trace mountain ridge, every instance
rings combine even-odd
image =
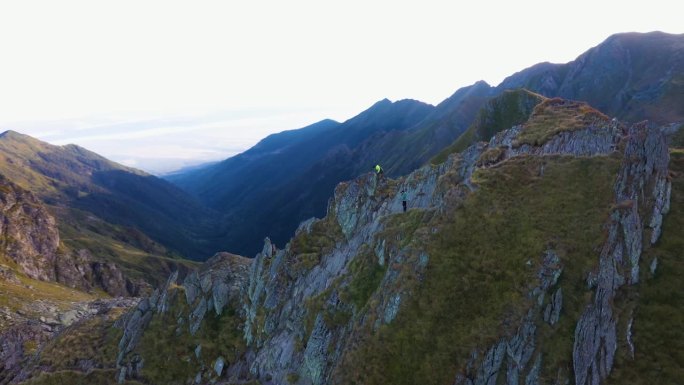
[[[680,377],[675,358],[659,358],[661,353],[638,348],[660,343],[664,351],[675,352],[680,338],[664,338],[638,309],[650,306],[636,294],[642,286],[664,289],[660,275],[669,269],[653,265],[654,255],[666,256],[668,267],[683,271],[659,246],[663,241],[681,243],[681,235],[667,223],[682,219],[681,210],[670,210],[670,202],[680,205],[684,186],[680,172],[671,173],[670,166],[680,170],[681,150],[667,148],[667,138],[676,127],[641,124],[627,125],[604,116],[591,119],[594,109],[574,101],[550,99],[527,121],[496,133],[488,143],[477,142],[438,165],[427,165],[402,178],[379,180],[370,172],[339,184],[324,218],[302,223],[292,239],[280,249],[267,239],[255,260],[226,255],[217,256],[176,286],[174,275],[153,295],[128,312],[118,329],[120,337],[108,343],[117,351],[102,359],[107,374],[118,382],[195,383],[332,384],[342,383],[385,384],[430,384],[545,383],[603,384],[624,376],[631,366],[664,363],[669,371],[631,373],[633,382],[668,382]],[[186,358],[170,368],[162,364],[166,350]],[[410,209],[403,213],[401,191],[406,191]],[[672,312],[677,302],[658,304]],[[556,118],[554,126],[537,125]],[[680,327],[665,331],[681,335]],[[546,126],[548,135],[537,135]],[[567,119],[575,111],[578,119]]]
[[[563,64],[541,63],[523,70],[505,79],[496,88],[500,90],[512,88],[525,88],[548,97],[561,97],[566,99],[583,100],[607,114],[629,121],[649,120],[661,124],[672,123],[684,120],[684,109],[679,102],[684,92],[684,34],[675,35],[656,31],[648,33],[624,33],[614,34],[598,45],[586,51],[573,61]]]
[[[202,170],[175,177],[171,180],[214,208],[229,213],[227,220],[233,223],[234,239],[242,240],[245,233],[250,233],[249,248],[229,239],[225,246],[247,256],[253,254],[263,237],[268,236],[276,243],[282,243],[299,222],[311,216],[319,217],[324,214],[326,200],[334,183],[351,178],[368,170],[376,164],[381,164],[387,175],[395,177],[406,174],[428,162],[459,139],[464,143],[451,148],[463,149],[471,143],[462,136],[487,106],[487,102],[502,95],[508,90],[523,88],[548,98],[560,97],[564,99],[584,101],[611,117],[630,122],[649,120],[661,124],[684,121],[684,57],[681,53],[684,46],[684,36],[659,33],[627,34],[613,34],[603,42],[588,50],[573,61],[563,64],[539,63],[509,76],[494,88],[482,80],[460,89],[436,106],[420,121],[405,129],[390,130],[374,135],[357,136],[358,141],[348,142],[331,134],[319,139],[328,152],[318,153],[319,142],[300,147],[299,153],[318,154],[299,166],[311,170],[299,176],[287,169],[288,159],[271,158],[272,167],[267,173],[275,179],[282,178],[281,173],[293,178],[286,186],[279,183],[254,186],[247,175],[231,182],[245,185],[245,190],[224,195],[256,194],[262,196],[249,212],[233,216],[231,205],[239,205],[242,198],[217,204],[217,197],[222,195],[221,173],[228,172],[229,166],[209,177],[200,177]],[[269,212],[283,212],[276,217],[288,216],[294,218],[284,229],[274,225],[272,220],[250,218],[267,218]],[[390,101],[385,99],[375,103],[369,110],[385,108]],[[495,128],[481,128],[491,133],[476,140],[483,140],[505,126]],[[367,110],[350,120],[362,121]],[[664,58],[653,62],[643,58],[654,56]],[[325,180],[321,189],[313,185],[318,180]],[[262,167],[266,168],[267,158],[262,158]]]

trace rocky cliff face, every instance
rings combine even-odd
[[[170,283],[127,318],[120,346],[118,380],[162,378],[149,366],[155,352],[145,352],[145,335],[160,335],[155,319],[169,320],[175,337],[183,341],[176,349],[188,365],[164,380],[168,383],[245,383],[253,380],[263,384],[395,383],[518,384],[603,384],[612,372],[617,354],[634,357],[635,346],[632,336],[634,300],[621,297],[644,278],[642,253],[658,241],[672,192],[665,129],[643,124],[628,127],[590,111],[567,124],[565,117],[550,124],[551,130],[539,137],[539,119],[547,122],[551,115],[532,116],[530,121],[495,135],[489,142],[476,144],[440,165],[424,167],[399,180],[378,179],[370,173],[337,186],[325,218],[303,221],[290,243],[279,249],[267,239],[261,252],[252,261],[233,257],[223,264],[211,263],[187,278],[179,289]],[[230,339],[207,354],[207,337],[219,332],[218,325],[230,325]],[[550,108],[578,110],[584,107],[554,100]],[[403,214],[401,192],[405,190],[410,210]],[[158,316],[159,309],[168,309],[169,317]],[[174,295],[168,306],[159,302]]]
[[[66,369],[88,372],[94,369],[101,369],[103,365],[92,352],[106,347],[101,345],[87,346],[85,342],[108,340],[106,333],[99,325],[107,320],[110,327],[114,319],[121,313],[137,303],[137,298],[114,298],[85,301],[65,302],[56,303],[48,300],[42,300],[29,303],[17,311],[11,311],[6,307],[0,309],[0,384],[18,384],[43,372],[51,372],[66,364]],[[70,358],[78,355],[86,353],[70,362]],[[73,383],[69,380],[57,383]]]
[[[16,263],[23,272],[31,278],[45,280],[56,280],[54,267],[59,245],[59,235],[54,218],[49,213],[39,200],[31,193],[18,187],[3,177],[0,178],[0,235],[2,242],[0,246],[4,252],[5,257]]]
[[[4,258],[8,264],[17,266],[18,271],[33,279],[60,282],[70,287],[86,290],[100,288],[112,295],[118,296],[138,294],[143,283],[126,279],[116,264],[95,261],[88,250],[82,249],[71,253],[61,246],[59,232],[54,218],[40,200],[30,192],[21,188],[3,177],[0,177],[0,262]]]
[[[301,383],[324,384],[348,378],[349,374],[339,369],[347,348],[363,331],[357,325],[371,321],[371,330],[392,322],[411,293],[410,286],[396,282],[406,268],[420,280],[429,261],[426,251],[399,246],[386,227],[390,216],[400,211],[400,202],[396,191],[408,190],[412,207],[433,210],[443,209],[452,196],[464,194],[459,184],[475,191],[477,186],[468,180],[477,167],[491,167],[512,157],[529,156],[571,155],[581,157],[606,155],[615,151],[622,139],[627,138],[624,160],[616,185],[616,202],[631,200],[642,203],[651,213],[654,234],[659,232],[658,225],[668,199],[666,175],[668,154],[663,135],[657,130],[636,125],[627,132],[614,121],[599,123],[578,130],[561,132],[539,146],[513,143],[523,128],[517,127],[496,136],[487,145],[472,147],[460,157],[455,157],[439,167],[421,169],[396,185],[377,185],[370,176],[339,186],[325,222],[335,220],[325,226],[338,226],[345,237],[330,253],[323,253],[318,263],[299,275],[292,272],[293,260],[285,262],[292,249],[273,254],[268,251],[257,256],[253,267],[248,294],[246,337],[256,350],[250,372],[259,379],[272,378],[272,383],[282,383],[294,372]],[[538,383],[542,356],[536,346],[536,324],[543,321],[553,325],[558,321],[562,307],[562,289],[555,286],[561,271],[559,259],[553,250],[547,250],[538,272],[539,284],[528,291],[527,297],[538,299],[521,320],[517,332],[504,337],[480,356],[474,350],[463,373],[456,376],[456,383],[497,384],[500,371],[507,384]],[[573,355],[576,384],[585,384],[587,371],[603,368],[602,380],[609,374],[613,358],[598,356],[615,354],[615,335],[612,340],[612,349],[602,345],[611,341],[602,330],[616,328],[610,305],[619,281],[615,269],[627,269],[633,281],[637,281],[642,231],[636,203],[625,215],[616,210],[611,216],[612,230],[601,257],[593,285],[608,285],[614,294],[596,293],[598,305],[592,305],[578,322]],[[354,284],[354,266],[367,252],[384,273],[369,301],[361,306],[354,306],[344,299],[345,292]],[[626,258],[606,263],[606,250],[625,250]],[[649,185],[652,190],[643,197],[634,195]],[[265,309],[266,316],[262,322],[256,316],[258,309]],[[497,158],[493,161],[488,156],[488,151],[497,151]],[[614,266],[612,274],[602,270],[601,266]],[[601,317],[594,315],[598,306],[604,310]],[[310,231],[315,222],[300,231]],[[596,330],[595,334],[586,335],[586,330]],[[346,322],[332,321],[338,317]]]

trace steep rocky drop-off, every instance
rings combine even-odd
[[[369,173],[337,186],[325,217],[303,222],[290,242],[280,250],[266,240],[262,251],[252,260],[223,253],[180,282],[175,275],[105,333],[118,339],[108,341],[104,367],[110,381],[164,384],[354,384],[609,384],[614,373],[623,379],[628,368],[655,362],[648,347],[658,344],[674,354],[680,330],[670,330],[668,339],[653,329],[639,289],[662,284],[659,270],[680,268],[666,251],[657,252],[662,242],[680,244],[678,231],[667,226],[669,218],[682,216],[669,202],[681,202],[682,170],[668,171],[669,155],[666,139],[678,126],[655,127],[645,123],[626,126],[578,102],[550,99],[538,106],[525,123],[513,127],[448,158],[443,164],[421,168],[403,178],[379,180]],[[675,358],[663,361],[665,370],[637,372],[630,380],[636,383],[673,383],[682,377]],[[50,370],[27,383],[44,384],[67,378],[76,384],[91,372]],[[403,214],[400,193],[406,190],[410,209]],[[677,303],[658,305],[676,312]],[[654,262],[654,252],[661,254],[666,262]],[[671,288],[681,291],[681,282]]]

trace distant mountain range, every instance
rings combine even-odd
[[[495,132],[526,120],[535,104],[530,94],[507,94],[508,90],[525,89],[543,96],[585,101],[607,114],[629,122],[648,120],[658,123],[684,121],[684,36],[655,32],[617,34],[566,64],[541,63],[510,76],[495,88],[482,81],[461,89],[435,107],[411,99],[394,102],[383,100],[343,124],[326,120],[301,129],[272,135],[245,152],[219,163],[172,175],[167,178],[215,210],[225,213],[230,227],[224,248],[248,256],[256,253],[265,235],[282,244],[289,238],[300,222],[312,216],[323,217],[327,201],[337,183],[371,170],[376,163],[381,164],[390,176],[404,175],[433,159],[440,161],[451,152],[461,150],[473,141],[487,139]],[[496,116],[497,103],[522,102],[517,116]]]
[[[613,35],[596,47],[590,49],[575,60],[566,64],[541,63],[506,78],[496,89],[497,94],[507,89],[524,88],[548,96],[585,101],[606,114],[631,122],[647,120],[659,123],[679,122],[684,119],[684,34],[675,35],[658,32],[650,33],[625,33]]]

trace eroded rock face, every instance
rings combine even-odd
[[[616,120],[598,125],[591,125],[582,129],[560,132],[539,146],[535,146],[528,144],[517,144],[517,138],[524,126],[516,126],[495,135],[487,144],[486,149],[499,149],[503,151],[492,161],[485,161],[483,165],[500,162],[513,156],[526,155],[534,155],[539,156],[554,155],[592,156],[609,154],[617,149],[618,144],[625,135],[625,128]]]
[[[82,249],[71,253],[62,249],[56,221],[42,202],[31,193],[0,176],[0,252],[17,265],[21,272],[34,279],[45,281],[55,281],[70,287],[88,291],[98,287],[113,296],[126,296],[138,294],[143,283],[131,281],[125,277],[117,265],[110,263],[94,261],[92,256],[88,250]]]
[[[122,318],[120,325],[124,332],[119,344],[119,350],[116,362],[118,373],[116,378],[119,383],[123,383],[126,379],[140,378],[145,359],[136,352],[136,348],[153,318],[169,311],[172,303],[184,302],[189,306],[183,310],[174,310],[170,317],[175,320],[176,335],[187,333],[194,337],[212,311],[218,316],[230,306],[234,309],[238,308],[247,289],[249,270],[253,260],[227,253],[217,253],[198,269],[186,275],[181,288],[185,295],[174,297],[179,291],[173,288],[177,285],[178,271],[171,274],[165,285],[157,289],[148,297],[144,297],[136,307]],[[210,367],[198,366],[197,372],[193,372],[193,382],[199,384],[205,379],[213,379],[225,375],[227,369],[235,371],[234,365],[228,368],[228,360],[223,357],[215,357]],[[192,352],[198,360],[205,355],[198,343]],[[236,313],[237,318],[244,316]]]
[[[464,372],[456,374],[455,385],[494,385],[503,382],[507,385],[528,384],[538,384],[542,355],[539,351],[533,361],[538,344],[537,339],[537,326],[542,318],[546,320],[549,307],[558,307],[554,312],[555,323],[560,316],[560,304],[556,303],[560,289],[557,285],[563,269],[560,259],[554,250],[549,249],[541,256],[537,271],[538,283],[526,294],[535,304],[529,310],[515,333],[508,337],[502,339],[486,350],[481,361],[479,357],[481,352],[474,350]],[[545,300],[555,288],[556,291],[550,302]],[[500,378],[506,379],[501,382]]]
[[[400,191],[405,191],[411,203],[409,210],[417,210],[424,215],[435,215],[455,200],[477,192],[477,185],[469,180],[478,167],[494,167],[512,157],[562,155],[585,157],[609,155],[624,149],[624,159],[614,186],[616,207],[606,225],[607,239],[597,258],[597,267],[588,279],[588,286],[596,291],[594,297],[578,320],[566,320],[564,314],[564,293],[560,286],[564,268],[555,250],[550,246],[541,256],[530,256],[531,279],[527,296],[530,306],[504,335],[489,346],[473,347],[470,358],[454,376],[456,384],[542,384],[541,373],[548,373],[540,346],[541,328],[557,328],[559,322],[576,322],[573,347],[574,378],[577,384],[599,384],[610,373],[617,348],[617,316],[612,307],[616,291],[621,285],[638,283],[642,245],[658,237],[663,216],[669,209],[670,184],[667,178],[667,147],[659,130],[637,124],[628,131],[616,121],[600,126],[590,126],[578,130],[561,132],[536,146],[515,143],[522,127],[516,127],[498,134],[488,143],[478,143],[439,166],[426,166],[399,180],[378,180],[371,173],[338,185],[329,206],[327,218],[307,220],[300,226],[292,242],[279,250],[266,238],[263,250],[251,261],[225,255],[215,257],[199,270],[188,275],[183,284],[190,313],[179,318],[178,325],[196,334],[203,326],[208,313],[220,314],[229,302],[238,302],[247,351],[237,362],[226,363],[216,370],[217,356],[209,368],[199,368],[193,373],[195,384],[210,380],[228,384],[256,381],[266,385],[292,383],[311,385],[335,383],[345,351],[364,342],[359,331],[366,327],[372,331],[396,321],[413,292],[402,280],[407,271],[420,282],[431,258],[427,251],[401,242],[401,233],[391,232],[391,216],[403,211]],[[160,290],[129,315],[121,348],[120,380],[135,377],[139,358],[128,356],[153,313],[166,291]],[[379,272],[377,285],[365,301],[373,306],[360,307],[348,298],[360,262]],[[306,242],[307,237],[329,238],[329,246],[311,251]],[[552,368],[558,384],[567,384],[573,373]],[[495,149],[497,156],[489,159],[486,152]]]
[[[16,378],[20,372],[25,359],[30,353],[26,351],[26,346],[30,343],[34,343],[38,346],[44,344],[53,334],[50,328],[45,326],[40,322],[36,320],[25,320],[25,322],[19,322],[0,333],[0,364],[0,383],[8,383]]]
[[[643,245],[643,223],[647,222],[647,218],[641,218],[638,207],[644,205],[652,218],[663,215],[669,209],[669,195],[670,183],[667,179],[669,155],[665,137],[660,130],[642,124],[634,126],[630,130],[623,161],[615,186],[616,202],[633,202],[624,208],[617,208],[612,212],[608,233],[608,239],[604,245],[600,255],[594,300],[583,313],[576,326],[573,350],[573,362],[576,385],[598,384],[604,381],[612,370],[618,343],[617,332],[618,317],[614,314],[613,303],[617,290],[624,284],[637,284],[639,276],[639,263]],[[660,234],[660,222],[651,220],[652,234]],[[654,186],[650,192],[647,187]]]
[[[139,376],[142,362],[139,356],[135,354],[131,354],[139,342],[142,336],[144,331],[148,326],[155,312],[158,313],[166,312],[168,308],[168,294],[170,286],[175,284],[178,277],[178,272],[174,272],[169,277],[164,286],[155,290],[150,297],[142,298],[132,310],[119,320],[118,326],[122,328],[124,332],[118,346],[119,351],[116,360],[116,364],[118,371],[117,379],[121,383],[127,378],[135,378]]]
[[[4,177],[0,176],[0,247],[6,256],[16,263],[26,275],[32,278],[47,281],[54,281],[56,278],[54,266],[60,241],[55,219],[47,210],[43,204],[31,193],[13,184]]]

